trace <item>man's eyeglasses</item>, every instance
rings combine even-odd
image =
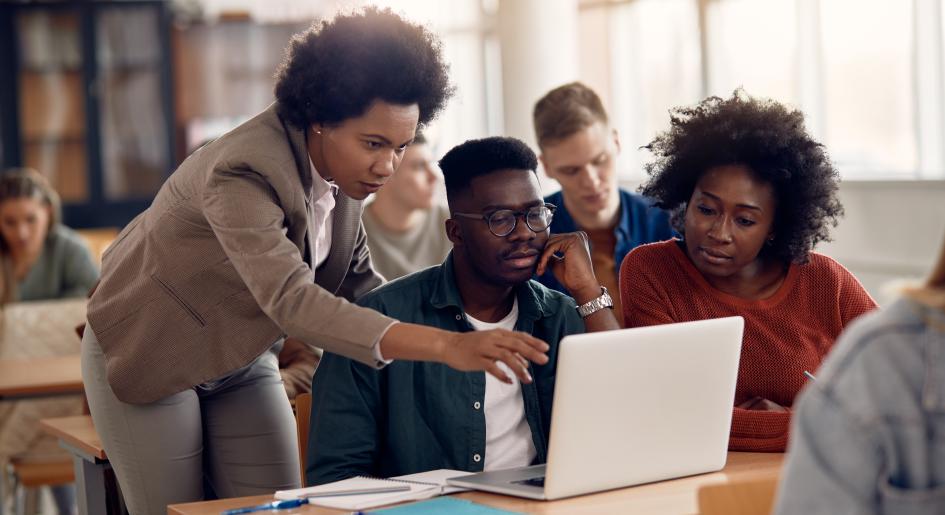
[[[515,211],[506,209],[498,210],[488,214],[463,213],[453,212],[452,216],[483,220],[487,222],[491,233],[498,237],[504,237],[512,233],[517,225],[518,218],[522,216],[528,228],[534,232],[542,232],[550,226],[556,206],[548,203],[538,206],[534,206],[521,211]]]

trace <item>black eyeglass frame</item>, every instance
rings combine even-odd
[[[506,209],[500,209],[487,214],[482,214],[455,212],[450,215],[471,219],[481,220],[486,222],[491,233],[498,237],[504,237],[514,232],[517,227],[519,218],[522,217],[527,227],[532,231],[536,233],[546,230],[550,227],[557,206],[549,203],[530,207],[526,209],[517,211]],[[546,209],[550,211],[550,215],[546,226],[539,229],[534,228],[528,221],[528,213],[536,209]],[[492,218],[500,213],[513,215],[514,222],[509,230],[503,234],[499,234],[493,229]]]

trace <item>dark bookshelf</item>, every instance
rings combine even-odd
[[[154,194],[176,165],[172,84],[171,21],[170,5],[163,0],[75,0],[34,2],[0,2],[0,164],[3,169],[30,165],[47,175],[63,196],[64,223],[80,228],[109,226],[121,227],[149,205]]]

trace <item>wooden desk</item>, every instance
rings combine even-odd
[[[491,506],[516,512],[548,515],[569,514],[581,515],[627,513],[666,514],[693,514],[698,512],[697,491],[701,486],[742,480],[778,477],[784,455],[777,453],[729,453],[727,465],[723,471],[582,496],[550,502],[543,502],[478,492],[460,493],[455,496]],[[168,506],[168,515],[219,515],[222,510],[260,504],[271,501],[272,495],[259,496],[181,504]],[[350,512],[308,506],[290,511],[293,515],[324,515],[346,513]]]
[[[80,355],[75,355],[6,359],[0,359],[0,400],[18,399],[53,395],[72,394],[83,394]]]
[[[116,514],[122,513],[122,504],[117,482],[90,416],[79,416],[44,419],[39,422],[42,430],[58,438],[61,446],[72,453],[75,473],[78,506],[80,515]]]

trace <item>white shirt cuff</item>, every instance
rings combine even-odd
[[[380,369],[394,361],[383,358],[380,342],[392,326],[398,322],[393,320],[383,331],[375,342],[372,348],[374,358],[376,362],[376,368]]]

